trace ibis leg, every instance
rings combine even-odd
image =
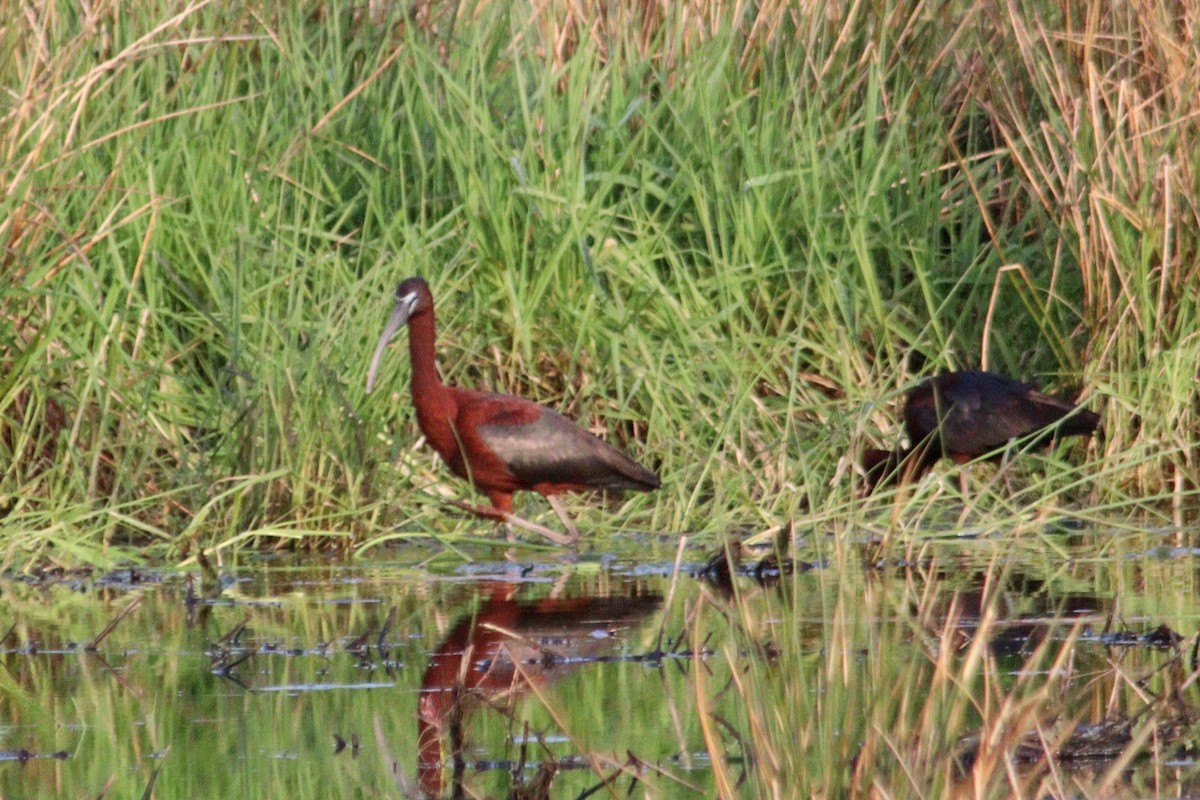
[[[505,513],[504,522],[541,535],[557,545],[572,545],[577,542],[578,534],[573,535],[565,535],[547,527],[522,518],[510,513]]]
[[[546,498],[550,505],[564,525],[571,542],[577,541],[579,537],[579,531],[567,513],[565,507],[557,496],[553,495],[546,495]]]
[[[549,528],[524,519],[504,510],[489,506],[480,506],[453,499],[447,499],[443,502],[449,505],[475,515],[491,519],[538,534],[559,545],[569,545],[574,544],[577,538],[577,532],[574,537],[562,534]]]

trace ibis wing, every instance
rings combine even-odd
[[[528,408],[499,409],[475,428],[483,443],[499,457],[519,480],[527,485],[546,484],[573,484],[596,489],[623,489],[647,491],[660,486],[657,476],[602,440],[577,426],[574,422],[550,409],[531,404],[538,412],[535,418]]]
[[[1025,401],[1033,407],[1029,415],[1037,420],[1037,427],[1056,426],[1055,435],[1060,437],[1078,435],[1089,436],[1095,433],[1100,421],[1099,415],[1090,410],[1082,408],[1068,401],[1046,395],[1031,389],[1025,395]]]

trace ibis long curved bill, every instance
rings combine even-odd
[[[402,295],[398,292],[396,296],[396,303],[375,349],[370,365],[367,378],[366,389],[367,394],[372,391],[379,365],[387,346],[396,333],[408,322],[415,305],[415,296],[411,293]]]

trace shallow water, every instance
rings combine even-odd
[[[437,574],[401,561],[288,563],[260,558],[230,570],[205,587],[196,571],[123,570],[101,576],[65,575],[10,579],[3,588],[12,627],[0,646],[7,679],[0,744],[0,789],[4,797],[113,796],[139,796],[152,781],[157,796],[223,797],[391,795],[413,785],[440,794],[455,780],[502,795],[513,781],[532,780],[543,762],[558,763],[557,784],[585,789],[618,772],[628,750],[687,775],[687,782],[704,791],[705,771],[687,765],[704,753],[701,737],[655,720],[665,690],[686,694],[686,671],[668,663],[689,658],[682,648],[665,654],[657,644],[671,565],[645,577],[617,564],[479,561]],[[91,645],[111,621],[127,610],[108,635]],[[569,716],[565,727],[555,716],[565,709]]]
[[[642,562],[615,556],[521,556],[514,564],[496,547],[471,553],[478,560],[429,566],[429,549],[381,551],[351,562],[287,557],[246,559],[206,581],[198,569],[10,576],[1,583],[7,622],[1,643],[0,792],[4,797],[139,796],[215,798],[399,796],[403,792],[505,796],[515,788],[553,784],[553,797],[577,797],[608,782],[613,793],[667,797],[713,796],[716,792],[706,728],[727,737],[722,763],[753,797],[752,738],[730,668],[774,663],[781,645],[790,652],[781,662],[821,658],[832,646],[865,653],[890,629],[919,654],[926,637],[972,639],[986,607],[998,617],[986,629],[997,672],[1005,680],[1019,680],[1028,653],[1047,637],[1073,641],[1077,669],[1136,652],[1151,668],[1171,650],[1171,630],[1195,631],[1197,612],[1159,606],[1165,580],[1195,592],[1194,554],[1150,537],[1143,558],[1125,568],[1094,541],[1070,560],[1018,553],[997,567],[996,549],[985,542],[945,542],[881,560],[866,546],[851,564],[818,557],[772,583],[749,558],[732,576],[733,595],[698,577],[705,553],[689,549],[678,573],[671,558]],[[775,675],[778,692],[808,691],[782,666]]]

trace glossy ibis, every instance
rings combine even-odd
[[[908,447],[898,446],[891,451],[866,449],[862,458],[867,494],[879,485],[916,480],[942,458],[947,457],[961,464],[986,456],[993,461],[1001,461],[1006,445],[1015,440],[1025,440],[1032,446],[1045,445],[1056,439],[1076,435],[1089,437],[1099,426],[1099,415],[1064,400],[1043,394],[1020,382],[988,372],[964,371],[946,373],[925,379],[908,393],[903,414],[905,429],[910,443]]]
[[[572,544],[579,534],[556,495],[566,491],[605,490],[653,491],[661,486],[658,476],[555,411],[518,396],[468,390],[445,385],[436,370],[434,301],[428,283],[418,276],[403,280],[395,292],[395,306],[375,350],[367,377],[367,392],[371,391],[382,354],[393,335],[407,323],[411,366],[411,394],[420,430],[454,473],[466,479],[489,498],[492,506],[476,506],[455,502],[451,504],[481,516],[516,525],[538,533],[559,544]],[[545,496],[567,529],[567,536],[512,515],[512,493],[522,490],[535,491]]]

